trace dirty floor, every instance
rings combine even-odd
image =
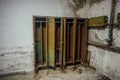
[[[91,68],[79,67],[77,67],[74,71],[74,68],[72,67],[68,67],[70,68],[65,69],[65,72],[61,72],[61,70],[59,69],[54,70],[50,69],[44,70],[40,70],[39,73],[35,79],[33,75],[34,74],[19,75],[4,77],[0,77],[0,80],[111,80],[111,79],[97,71]]]

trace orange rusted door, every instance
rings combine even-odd
[[[83,23],[82,28],[81,32],[82,30],[82,34],[81,39],[82,37],[81,42],[81,63],[86,63],[87,57],[87,43],[88,33],[87,20],[86,18],[84,25]]]

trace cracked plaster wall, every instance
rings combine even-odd
[[[33,71],[34,69],[34,64],[33,41],[33,32],[32,17],[33,15],[50,16],[66,16],[70,17],[75,16],[86,18],[94,17],[103,15],[107,15],[109,18],[110,12],[111,0],[97,0],[99,2],[95,2],[97,1],[95,0],[92,0],[94,2],[90,3],[91,0],[86,0],[85,1],[87,2],[82,2],[83,6],[79,7],[78,6],[82,3],[79,3],[81,0],[76,0],[76,2],[71,0],[45,0],[35,0],[37,1],[32,0],[26,1],[28,0],[0,0],[0,26],[1,24],[0,31],[0,73],[4,73],[20,71]],[[120,67],[119,63],[120,59],[120,55],[117,53],[108,51],[108,50],[101,49],[94,46],[89,45],[89,48],[88,48],[92,53],[91,60],[90,64],[103,72],[107,73],[112,77],[117,80],[120,76]],[[108,27],[107,27],[103,29],[90,29],[89,32],[89,40],[105,43],[105,39],[107,38],[108,34]],[[120,30],[118,29],[114,29],[114,45],[120,47]],[[118,11],[119,13],[120,11],[120,0],[118,0],[116,10],[116,15]],[[79,5],[78,3],[76,7],[76,5],[77,1],[78,1]]]
[[[94,67],[103,72],[106,73],[114,79],[112,80],[119,80],[120,78],[120,63],[119,65],[120,59],[120,54],[115,52],[108,51],[107,49],[103,49],[90,45],[89,44],[88,50],[91,51],[92,54],[91,57],[90,65],[94,66]],[[111,0],[96,0],[99,1],[101,2],[95,2],[91,4],[90,5],[90,1],[93,1],[91,0],[86,0],[85,4],[81,7],[78,8],[80,9],[74,9],[76,8],[76,4],[75,2],[71,0],[71,1],[67,2],[73,6],[70,6],[70,8],[73,12],[75,17],[76,16],[86,18],[101,16],[105,15],[109,17],[110,16]],[[109,32],[108,26],[102,29],[90,29],[89,32],[89,40],[102,43],[106,43],[105,39],[109,38],[108,37],[108,30]],[[113,40],[114,38],[113,45],[119,47],[120,47],[120,29],[115,28],[113,34]],[[120,0],[117,0],[116,12],[115,17],[116,15],[117,17],[117,13],[120,12]],[[78,1],[82,1],[80,0],[75,0]],[[116,21],[116,17],[115,18],[115,23]]]

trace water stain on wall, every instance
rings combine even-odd
[[[106,1],[104,0],[71,0],[73,1],[68,1],[69,6],[70,10],[71,8],[74,14],[74,16],[77,16],[76,13],[78,10],[84,8],[85,5],[89,5],[90,8],[93,4],[98,3],[98,4],[102,2],[102,1]]]
[[[102,2],[102,1],[106,1],[104,0],[90,0],[89,4],[90,6],[90,8],[93,4],[98,3],[98,4]]]
[[[79,8],[83,8],[87,1],[88,0],[72,0],[75,5],[74,4],[74,8],[76,8],[76,10],[81,9]]]
[[[71,0],[74,2],[76,10],[77,10],[84,7],[85,3],[86,4],[90,5],[90,8],[93,4],[98,3],[100,3],[105,0]]]

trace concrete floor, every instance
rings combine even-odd
[[[33,75],[34,74],[19,75],[5,77],[1,77],[0,80],[112,80],[99,72],[90,68],[78,67],[74,70],[73,71],[73,67],[70,67],[66,69],[64,74],[63,71],[62,73],[60,69],[53,70],[51,69],[47,70],[49,69],[45,70],[40,70],[38,75],[37,75],[35,79]]]

